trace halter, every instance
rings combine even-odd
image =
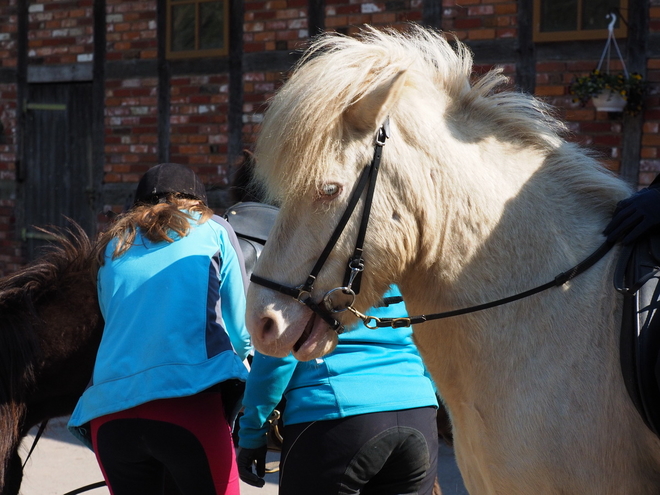
[[[304,283],[296,287],[287,286],[253,274],[250,279],[254,283],[292,297],[301,303],[307,306],[331,326],[338,333],[343,333],[344,327],[332,314],[350,309],[360,289],[361,274],[364,269],[363,248],[377,176],[379,170],[383,147],[390,136],[389,117],[380,127],[375,138],[373,159],[370,164],[363,169],[344,213],[324,249]],[[332,289],[325,294],[322,300],[323,307],[311,299],[311,294],[317,277],[345,228],[365,188],[367,189],[361,222],[353,255],[349,259],[344,280],[344,286]],[[333,302],[333,296],[339,293],[348,296],[350,302],[343,307],[337,307]]]
[[[343,215],[304,284],[294,287],[283,285],[253,274],[250,279],[254,283],[292,297],[310,308],[341,335],[345,327],[331,314],[348,310],[361,320],[366,327],[373,329],[381,327],[401,328],[436,319],[442,319],[471,313],[491,308],[522,299],[554,287],[559,287],[584,272],[602,258],[616,244],[606,241],[584,260],[546,283],[517,294],[493,301],[465,308],[432,314],[390,318],[380,318],[363,314],[351,307],[360,289],[361,275],[364,269],[363,248],[377,175],[379,170],[382,152],[386,139],[390,137],[389,116],[379,129],[375,139],[373,160],[364,168]],[[343,286],[329,290],[322,299],[323,307],[312,300],[311,295],[316,278],[337,242],[367,185],[368,185],[362,217],[354,252],[349,260]],[[331,299],[336,292],[349,296],[350,302],[342,307],[337,307]]]

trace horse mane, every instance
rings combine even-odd
[[[325,33],[314,40],[294,69],[291,77],[271,101],[265,117],[255,152],[259,165],[255,170],[257,180],[266,184],[272,201],[293,197],[319,182],[338,156],[345,130],[341,128],[343,113],[364,96],[402,71],[406,71],[406,88],[425,93],[445,94],[447,119],[467,119],[478,114],[480,123],[491,121],[489,130],[506,139],[548,151],[561,145],[560,135],[567,131],[565,126],[553,116],[549,106],[531,96],[515,91],[496,91],[509,81],[500,68],[496,68],[471,82],[473,59],[469,47],[457,40],[453,40],[453,46],[441,33],[412,24],[406,32],[393,29],[377,30],[367,25],[356,38],[334,33]],[[315,160],[308,174],[295,174],[301,163]]]
[[[72,227],[65,229],[39,229],[53,237],[53,244],[47,246],[39,258],[16,272],[0,279],[0,314],[16,311],[17,307],[34,310],[34,304],[47,294],[60,291],[71,282],[72,277],[78,280],[81,273],[88,272],[90,281],[94,281],[93,264],[94,247],[92,242],[84,230],[78,225],[72,222]],[[0,332],[3,325],[0,318]]]
[[[20,463],[15,449],[25,431],[32,424],[26,424],[28,411],[26,400],[38,386],[37,382],[45,359],[41,332],[52,323],[45,321],[40,312],[41,306],[49,304],[57,304],[69,297],[75,288],[93,292],[95,263],[93,244],[83,229],[71,220],[72,227],[68,229],[39,229],[53,237],[55,242],[45,249],[41,257],[14,273],[0,279],[0,432],[0,492],[4,492],[7,476],[16,487],[20,484]],[[61,342],[49,342],[48,345],[63,346]]]
[[[37,306],[48,298],[65,297],[68,290],[87,282],[94,285],[94,251],[92,242],[81,227],[72,222],[72,227],[68,229],[40,229],[55,238],[55,242],[45,250],[41,257],[14,273],[0,279],[0,429],[3,433],[0,443],[0,451],[5,452],[6,444],[10,445],[20,433],[16,429],[24,412],[23,398],[34,386],[40,360],[39,341],[36,328],[40,319]]]

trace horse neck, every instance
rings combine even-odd
[[[417,180],[415,220],[420,226],[420,247],[416,263],[402,274],[401,286],[408,287],[413,299],[421,301],[426,313],[430,307],[438,311],[477,304],[514,294],[546,282],[579,262],[593,251],[603,240],[601,233],[607,219],[603,207],[593,207],[593,200],[571,191],[564,179],[547,166],[548,157],[535,150],[513,150],[499,143],[487,143],[477,152],[468,149],[459,159],[444,152],[443,163],[426,164],[424,174],[432,180]],[[612,207],[616,200],[611,198]]]

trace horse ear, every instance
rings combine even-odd
[[[345,112],[345,120],[348,125],[359,132],[370,132],[376,130],[382,123],[388,115],[393,104],[399,97],[405,83],[405,72],[403,69],[394,76],[371,91],[351,105]]]

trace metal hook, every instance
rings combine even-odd
[[[606,19],[609,19],[607,18],[612,17],[612,19],[609,24],[608,26],[608,30],[610,34],[613,34],[614,28],[617,18],[616,14],[613,13],[613,12],[606,15]]]

